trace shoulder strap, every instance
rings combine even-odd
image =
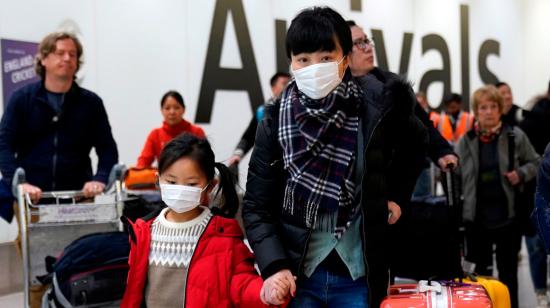
[[[509,127],[508,134],[507,132],[508,144],[508,170],[509,172],[514,170],[515,165],[514,163],[515,157],[514,152],[515,154],[515,135],[513,127]]]

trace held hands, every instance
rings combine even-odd
[[[504,175],[510,183],[513,186],[518,185],[521,181],[521,179],[518,173],[514,170],[515,171],[508,172],[504,174]]]
[[[85,197],[89,198],[99,194],[102,193],[105,187],[105,184],[101,182],[97,181],[90,181],[85,183],[83,188],[82,191],[83,192]]]
[[[388,209],[389,213],[388,222],[390,225],[395,224],[399,219],[401,215],[401,211],[400,206],[396,203],[392,201],[388,201]]]
[[[267,305],[282,305],[290,300],[290,296],[294,297],[296,292],[296,286],[295,282],[296,278],[288,269],[284,269],[274,274],[264,281],[264,283],[260,292],[260,297],[262,302]]]

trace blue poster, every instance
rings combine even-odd
[[[38,49],[38,43],[3,39],[0,40],[2,68],[3,106],[5,107],[13,93],[18,89],[23,86],[36,81],[39,79],[34,70],[34,59]]]

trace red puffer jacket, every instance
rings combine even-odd
[[[185,303],[185,308],[204,307],[260,307],[265,306],[260,299],[260,292],[263,282],[253,266],[254,257],[243,242],[243,234],[236,220],[214,215],[211,219],[199,240],[189,266],[186,288]],[[131,249],[129,260],[130,269],[128,275],[126,290],[121,304],[123,308],[132,307],[139,308],[144,300],[143,296],[148,268],[148,260],[150,247],[152,219],[146,221],[139,219],[134,223],[128,222],[132,228],[130,237]]]

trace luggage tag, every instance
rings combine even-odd
[[[462,268],[465,273],[474,273],[475,271],[476,265],[475,263],[464,260],[463,260],[462,264]]]

